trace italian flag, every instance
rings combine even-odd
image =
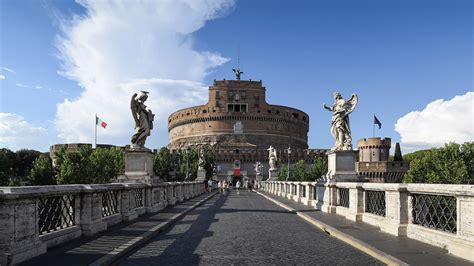
[[[101,127],[106,128],[107,124],[107,123],[103,121],[98,117],[96,115],[96,125],[100,125]]]

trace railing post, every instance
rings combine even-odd
[[[131,188],[127,185],[125,184],[123,189],[120,192],[121,208],[122,217],[123,221],[130,221],[134,220],[138,218],[138,213],[132,208],[130,204],[132,195],[131,194]]]
[[[79,224],[82,230],[82,233],[87,236],[90,236],[107,229],[107,225],[102,219],[102,193],[94,192],[89,186],[85,188],[85,190],[80,196],[80,207],[78,212],[80,216],[80,220]]]
[[[336,209],[337,193],[336,183],[334,182],[327,182],[323,183],[318,183],[316,184],[317,188],[317,201],[316,208],[319,209],[324,212],[331,213],[335,213]]]
[[[456,226],[457,230],[456,235],[461,239],[457,243],[453,240],[450,246],[448,246],[449,252],[457,256],[463,257],[471,261],[474,261],[474,252],[472,252],[474,245],[474,199],[473,195],[469,196],[460,195],[456,197],[456,213],[457,221]]]
[[[37,199],[10,199],[2,201],[0,205],[0,249],[2,252],[0,255],[0,265],[8,265],[7,263],[8,259],[12,264],[16,264],[36,256],[46,253],[47,247],[46,243],[42,243],[39,239],[37,204]],[[10,254],[9,258],[5,254]]]

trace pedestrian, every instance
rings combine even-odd
[[[204,184],[205,192],[209,192],[208,184],[207,180],[204,180]]]
[[[239,194],[239,190],[241,186],[241,183],[239,179],[238,181],[237,181],[235,186],[237,190],[237,194]]]
[[[208,184],[209,192],[211,192],[212,191],[213,183],[212,179],[210,179],[208,180]]]

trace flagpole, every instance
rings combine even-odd
[[[95,137],[94,148],[97,148],[97,112],[95,115]]]
[[[374,115],[373,128],[373,136],[375,139],[375,113]]]

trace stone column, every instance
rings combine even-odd
[[[131,198],[131,190],[128,188],[126,188],[122,190],[119,194],[121,201],[121,209],[122,217],[123,221],[130,221],[134,220],[138,218],[138,213],[133,209],[132,208],[130,204]]]
[[[47,249],[46,243],[41,242],[39,239],[38,216],[37,209],[37,199],[16,199],[6,200],[2,199],[0,206],[0,250],[2,251],[0,254],[0,265],[7,265],[16,264],[45,253]]]
[[[81,202],[80,215],[80,224],[83,235],[90,236],[107,229],[107,225],[102,219],[102,193],[93,192],[86,189],[85,193],[82,194],[80,198]]]

